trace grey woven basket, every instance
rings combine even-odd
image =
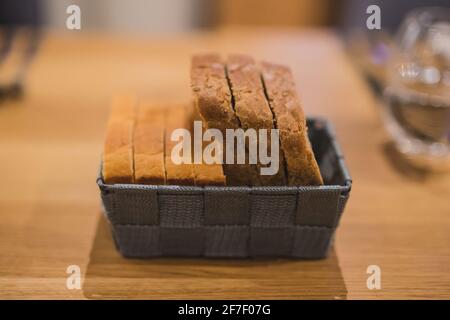
[[[116,246],[124,257],[144,258],[166,256],[239,258],[252,257],[283,257],[317,259],[325,257],[333,240],[334,233],[349,197],[352,183],[333,132],[328,122],[322,119],[308,119],[309,135],[325,184],[324,186],[272,187],[204,187],[118,184],[110,185],[105,184],[101,176],[96,180],[101,192],[104,211],[111,224]]]

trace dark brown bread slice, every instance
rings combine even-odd
[[[135,110],[135,98],[132,96],[120,96],[113,98],[110,116],[107,126],[104,147],[103,156],[102,173],[104,180],[107,184],[124,183],[133,183],[134,172],[133,155],[133,134]]]
[[[141,103],[138,108],[134,133],[134,167],[135,183],[144,184],[160,185],[165,184],[164,149],[164,119],[166,107],[143,103]]]
[[[219,55],[215,54],[206,54],[193,56],[191,70],[191,82],[194,99],[194,104],[198,112],[208,128],[215,128],[220,130],[225,138],[226,134],[226,129],[238,129],[240,125],[233,108],[231,95],[224,64]],[[223,166],[227,181],[227,185],[250,185],[250,173],[246,165],[230,164],[224,164]],[[226,150],[224,150],[224,159],[226,159]]]
[[[192,58],[191,75],[191,84],[194,95],[194,103],[202,119],[207,125],[212,124],[212,127],[223,131],[226,129],[234,129],[239,128],[239,123],[234,112],[231,100],[231,95],[227,80],[223,62],[219,55],[215,54],[205,54],[203,55],[196,55]]]
[[[230,55],[227,60],[227,69],[231,87],[231,91],[234,98],[234,109],[242,127],[245,131],[250,128],[255,129],[258,134],[258,129],[268,129],[267,139],[269,152],[270,155],[270,141],[271,137],[270,130],[274,128],[273,116],[264,92],[260,72],[256,65],[254,60],[249,56],[243,55]],[[248,168],[251,173],[251,185],[285,185],[286,183],[283,153],[280,151],[278,157],[279,161],[279,166],[277,174],[273,175],[260,175],[260,169],[264,166],[259,163]],[[272,138],[278,139],[278,134]],[[248,158],[248,149],[247,151],[247,160]]]
[[[281,146],[286,160],[288,175],[288,181],[289,185],[319,185],[323,184],[319,168],[314,156],[307,134],[307,129],[305,117],[297,94],[292,74],[289,68],[285,66],[263,62],[261,65],[262,76],[270,106],[275,116],[276,123],[280,133]]]
[[[165,127],[165,159],[166,183],[170,185],[187,185],[194,186],[195,182],[192,160],[190,164],[185,163],[181,164],[178,164],[173,161],[171,156],[173,147],[179,143],[176,141],[171,141],[172,132],[177,129],[188,129],[189,127],[190,118],[187,112],[185,105],[179,105],[166,108]],[[186,140],[189,137],[185,137]]]

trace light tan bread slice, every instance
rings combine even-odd
[[[269,103],[275,117],[276,124],[280,132],[281,148],[284,154],[286,162],[288,174],[288,181],[289,185],[319,185],[323,184],[322,177],[307,135],[307,128],[304,114],[295,86],[293,76],[289,68],[285,66],[265,62],[261,62],[261,68],[262,76]]]
[[[134,133],[134,165],[135,183],[142,184],[161,185],[165,184],[166,179],[165,175],[164,158],[164,136],[165,106],[156,105],[145,103],[140,103],[138,108]]]
[[[192,58],[191,73],[191,84],[193,92],[194,104],[203,121],[206,123],[206,128],[215,128],[220,130],[225,138],[226,136],[226,129],[239,129],[240,125],[235,113],[232,103],[232,98],[226,74],[225,65],[219,55],[215,54],[206,54],[202,55],[197,55]],[[224,164],[223,166],[227,181],[227,185],[250,185],[251,179],[251,174],[246,165],[238,165],[235,158],[234,164]],[[224,150],[224,161],[226,158],[226,150]]]
[[[203,162],[199,164],[193,163],[193,167],[195,183],[196,186],[222,186],[226,185],[226,180],[225,176],[223,172],[223,168],[221,164],[207,164]],[[198,112],[192,103],[185,106],[190,120],[189,127],[191,134],[193,137],[194,121],[201,121],[201,118]],[[203,150],[207,144],[207,142],[202,141],[202,149],[198,151],[203,154]],[[203,129],[202,127],[203,133],[207,129],[204,122],[202,121]],[[192,143],[192,153],[194,156],[194,143]]]
[[[265,95],[260,72],[254,60],[250,56],[244,55],[230,55],[227,59],[227,69],[231,87],[231,91],[234,98],[234,108],[241,125],[242,129],[246,130],[251,128],[256,130],[257,135],[259,129],[267,129],[268,134],[266,136],[268,144],[269,154],[271,153],[270,147],[271,131],[274,127],[273,115]],[[279,162],[277,175],[261,175],[260,169],[265,166],[260,163],[253,165],[248,169],[252,171],[251,182],[252,185],[285,185],[286,183],[283,152],[279,152],[278,157]],[[248,144],[246,158],[249,159]],[[273,139],[279,139],[278,135],[274,135]]]
[[[180,164],[175,163],[172,159],[172,149],[179,143],[176,141],[171,141],[172,132],[177,129],[185,129],[189,130],[190,122],[190,116],[187,112],[187,109],[185,105],[178,105],[167,108],[165,119],[165,159],[166,179],[166,183],[170,185],[187,185],[194,186],[195,184],[194,174],[192,162],[192,153],[190,149],[191,163],[189,164],[186,163]],[[187,140],[189,137],[185,137]]]
[[[193,165],[195,177],[195,186],[225,186],[226,184],[225,177],[223,171],[222,165],[216,164],[206,164],[195,164]]]
[[[113,97],[109,120],[107,125],[103,156],[102,173],[104,180],[107,184],[126,183],[133,183],[134,172],[133,153],[133,137],[135,110],[136,100],[134,96],[124,96]]]

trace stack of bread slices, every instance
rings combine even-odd
[[[123,96],[114,99],[108,124],[104,149],[102,172],[105,182],[109,184],[126,183],[161,185],[181,185],[204,186],[210,185],[251,186],[318,185],[323,183],[307,134],[306,120],[297,94],[292,74],[288,67],[265,62],[257,63],[250,57],[245,55],[230,55],[224,60],[217,53],[193,56],[191,70],[191,82],[194,101],[193,105],[165,106],[158,106],[142,103],[137,104],[133,97]],[[278,171],[272,175],[261,175],[261,163],[198,164],[192,163],[177,164],[173,162],[170,151],[176,143],[169,138],[172,131],[181,128],[192,130],[193,122],[197,118],[201,119],[205,129],[211,128],[220,130],[225,138],[225,129],[268,129],[269,139],[279,139]],[[269,129],[278,129],[278,133],[274,136]]]

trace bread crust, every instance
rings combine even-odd
[[[194,162],[193,166],[195,185],[200,187],[207,186],[226,186],[226,179],[224,174],[222,164],[205,164],[207,163],[195,164]],[[188,116],[190,122],[188,126],[191,136],[193,133],[194,125],[194,121],[201,121],[201,118],[198,112],[193,103],[186,105]],[[202,140],[202,150],[199,151],[202,153],[207,143]],[[202,122],[203,125],[202,130],[207,129],[204,122]],[[192,145],[192,154],[194,157],[194,145]]]
[[[145,184],[160,185],[165,184],[166,180],[164,161],[164,121],[165,107],[158,106],[149,104],[141,103],[138,108],[134,133],[134,152],[135,182],[139,184]]]
[[[244,55],[238,55],[229,55],[227,59],[227,64],[228,76],[230,81],[232,94],[234,98],[234,105],[236,114],[240,122],[242,128],[246,130],[251,128],[256,130],[263,129],[268,130],[267,141],[268,150],[270,155],[271,129],[274,129],[274,122],[272,113],[265,95],[260,72],[254,60],[250,56]],[[285,185],[286,182],[283,155],[282,151],[279,154],[279,166],[277,174],[273,175],[260,175],[260,169],[265,166],[260,163],[253,165],[248,169],[252,172],[251,181],[251,185]],[[279,139],[277,134],[273,139]],[[248,149],[246,157],[248,160]]]
[[[102,174],[104,180],[106,184],[127,183],[134,183],[134,177],[133,144],[133,133],[134,127],[135,105],[136,101],[134,96],[118,96],[113,98],[110,116],[107,126],[103,153]]]
[[[193,186],[195,183],[192,160],[190,164],[177,164],[172,161],[171,154],[173,147],[179,142],[171,141],[171,135],[174,130],[179,129],[188,129],[189,127],[190,115],[188,115],[186,105],[177,105],[166,108],[165,125],[165,159],[166,183],[170,185],[189,185]]]
[[[202,119],[206,124],[208,128],[215,128],[220,130],[225,138],[226,136],[226,129],[239,129],[240,125],[232,105],[232,98],[226,74],[224,63],[218,54],[204,54],[202,55],[196,55],[192,58],[191,75],[191,83],[195,106]],[[227,185],[250,185],[250,173],[246,165],[239,165],[234,161],[235,164],[224,164],[223,167],[226,177]],[[226,150],[224,150],[224,159],[226,159]]]
[[[318,165],[315,159],[314,154],[307,135],[307,128],[305,118],[295,86],[292,73],[288,67],[266,62],[260,64],[264,84],[270,106],[275,116],[277,126],[280,132],[281,147],[285,156],[288,174],[288,185],[321,185],[323,182]]]

